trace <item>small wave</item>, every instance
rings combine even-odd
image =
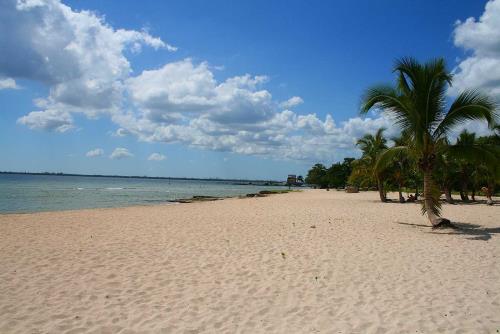
[[[108,190],[122,190],[125,188],[119,187],[108,187],[104,189]]]
[[[86,188],[78,187],[75,189],[79,190],[83,190]]]

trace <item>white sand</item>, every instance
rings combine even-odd
[[[0,333],[389,333],[496,333],[500,326],[500,206],[470,205],[444,205],[444,215],[455,221],[480,225],[469,226],[458,234],[449,230],[436,232],[425,226],[397,224],[425,224],[418,204],[379,203],[376,193],[349,194],[316,190],[261,198],[239,199],[202,203],[0,216]]]

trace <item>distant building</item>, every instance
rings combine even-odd
[[[297,182],[297,176],[293,174],[289,174],[287,178],[287,182],[285,182],[289,185],[295,185]]]
[[[300,175],[298,176],[294,174],[289,174],[287,178],[286,184],[290,186],[301,186],[304,184],[304,180],[302,176]]]

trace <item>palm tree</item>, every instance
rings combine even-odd
[[[472,184],[472,178],[474,171],[474,164],[471,160],[464,157],[457,157],[459,167],[460,181],[460,196],[463,201],[469,201],[469,195],[468,197],[469,188]],[[459,135],[456,145],[465,146],[470,147],[474,145],[476,141],[476,134],[468,132],[467,130],[463,130]],[[475,189],[473,187],[472,192],[473,201]]]
[[[394,159],[389,162],[390,166],[382,166],[379,159],[376,169],[381,169],[389,167],[392,167],[392,178],[396,184],[398,190],[399,202],[404,204],[405,200],[402,194],[402,188],[405,182],[408,180],[411,173],[411,168],[412,160],[410,155],[407,152],[401,151],[394,155]],[[394,146],[402,146],[411,144],[409,136],[407,132],[403,132],[398,136],[390,139],[394,142]]]
[[[387,201],[386,196],[384,189],[382,175],[382,171],[376,169],[376,165],[379,155],[383,151],[387,148],[387,141],[383,134],[385,130],[384,128],[379,128],[375,134],[376,135],[367,134],[358,140],[356,144],[359,147],[363,153],[360,164],[374,177],[376,182],[379,193],[380,199],[383,202]]]
[[[436,161],[436,168],[434,172],[434,176],[438,181],[439,185],[444,193],[446,202],[449,204],[455,204],[454,200],[452,196],[452,190],[455,185],[457,181],[460,177],[458,160],[451,154],[448,147],[441,147],[442,154],[438,155]],[[448,146],[450,145],[447,139],[443,139],[439,144]]]
[[[361,158],[354,160],[351,164],[352,170],[348,178],[348,184],[357,187],[370,187],[373,183],[373,175],[372,171],[368,165],[367,161]]]
[[[378,108],[395,118],[395,123],[404,131],[408,131],[412,141],[412,149],[418,159],[418,165],[423,174],[424,184],[424,197],[422,213],[427,215],[430,222],[433,226],[449,223],[446,219],[440,218],[440,192],[434,184],[432,176],[440,146],[436,144],[448,136],[451,130],[456,126],[468,120],[486,120],[490,126],[493,126],[497,117],[496,111],[496,104],[489,98],[474,90],[463,91],[446,109],[446,91],[452,80],[452,76],[446,69],[444,59],[438,59],[422,64],[412,58],[404,58],[396,62],[394,70],[397,75],[397,81],[395,86],[382,85],[373,87],[367,90],[362,102],[361,113],[365,114],[373,108]],[[384,159],[392,158],[398,152],[410,150],[408,146],[397,146],[384,151]]]
[[[327,170],[325,166],[323,164],[317,163],[309,170],[305,180],[306,183],[312,185],[317,186],[321,188],[325,187],[329,184],[327,184],[326,176]]]
[[[475,190],[480,188],[483,184],[482,190],[485,192],[487,199],[487,204],[492,205],[493,203],[492,196],[494,192],[495,185],[499,183],[500,179],[500,136],[494,135],[476,138],[474,134],[466,133],[462,132],[459,137],[455,146],[459,147],[458,153],[461,158],[456,161],[463,161],[463,151],[476,152],[478,147],[481,149],[479,154],[468,154],[467,159],[470,164],[471,175],[468,179],[472,187],[472,200],[474,201]]]

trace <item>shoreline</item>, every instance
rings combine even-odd
[[[249,193],[245,195],[225,196],[215,196],[195,195],[190,198],[182,198],[170,200],[158,201],[148,204],[140,204],[119,206],[101,207],[82,208],[76,209],[67,209],[55,210],[39,211],[17,212],[0,212],[0,217],[12,215],[23,215],[49,213],[68,212],[73,212],[95,210],[99,210],[127,208],[136,208],[134,207],[143,208],[179,204],[186,204],[218,201],[232,199],[238,199],[257,198],[288,193],[291,192],[301,192],[310,188],[300,188],[302,189],[286,190],[263,190],[256,193]]]
[[[296,189],[286,190],[263,190],[256,193],[249,193],[245,195],[225,196],[215,196],[195,195],[190,198],[184,198],[160,201],[148,204],[139,204],[119,206],[101,207],[96,207],[73,209],[50,210],[44,211],[14,212],[0,212],[0,217],[5,216],[55,213],[62,212],[73,212],[99,210],[125,209],[128,208],[146,208],[158,206],[166,206],[178,204],[187,204],[220,201],[234,199],[240,199],[259,198],[296,192],[319,191],[326,191],[323,189],[317,189],[301,187]],[[441,197],[442,205],[446,206],[475,205],[486,205],[486,197],[481,195],[476,195],[476,201],[464,202],[456,200],[454,204],[449,204]],[[375,201],[382,205],[386,204],[407,205],[415,204],[422,205],[422,200],[420,199],[414,202],[399,203],[396,191],[389,194],[395,198],[388,198],[386,202],[382,203],[377,198]],[[492,207],[500,206],[500,197],[494,195]],[[331,192],[339,192],[344,193],[344,190],[336,189],[330,189]],[[357,193],[376,193],[376,191],[366,190]]]

